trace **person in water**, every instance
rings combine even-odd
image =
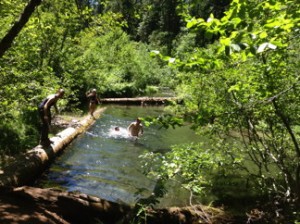
[[[59,89],[56,94],[49,95],[47,98],[43,99],[41,103],[38,105],[38,109],[39,113],[42,123],[41,129],[40,144],[44,146],[49,146],[51,142],[48,136],[51,123],[51,110],[50,110],[52,106],[55,108],[55,112],[58,114],[59,112],[56,104],[58,100],[64,96],[64,89]]]
[[[143,126],[140,119],[138,118],[137,117],[136,121],[132,122],[127,128],[127,130],[130,136],[137,137],[138,137],[143,134]]]
[[[94,117],[93,114],[95,112],[96,108],[100,101],[97,95],[97,91],[96,89],[92,89],[92,90],[87,92],[86,95],[86,96],[89,100],[89,114],[93,117]]]

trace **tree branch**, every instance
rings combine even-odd
[[[37,6],[41,4],[42,0],[31,0],[24,9],[24,10],[20,17],[18,21],[17,20],[8,32],[3,38],[0,43],[0,58],[2,58],[2,57],[6,51],[10,48],[14,40],[28,21],[30,17],[34,11]]]

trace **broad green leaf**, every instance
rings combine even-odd
[[[237,44],[231,44],[230,46],[234,51],[239,52],[241,49],[239,45]]]
[[[261,39],[266,38],[268,36],[267,32],[263,31],[259,36]]]
[[[227,46],[229,46],[231,42],[231,39],[229,38],[221,38],[220,41],[221,44]]]
[[[262,44],[258,47],[257,52],[257,53],[261,53],[268,49],[270,49],[275,50],[276,48],[276,46],[270,43],[267,42]]]

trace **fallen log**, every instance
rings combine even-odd
[[[135,98],[104,98],[100,99],[100,102],[103,103],[116,103],[135,104],[146,105],[149,104],[165,104],[172,101],[176,101],[179,99],[175,97],[137,97]]]
[[[44,189],[25,186],[24,187],[3,189],[0,193],[0,223],[60,223],[64,224],[69,223],[75,224],[88,223],[116,223],[127,215],[131,209],[128,205],[122,205],[85,194],[61,191],[62,190]],[[9,214],[8,211],[14,211]],[[101,220],[101,222],[96,222],[97,220]]]
[[[149,208],[136,206],[132,207],[108,201],[95,197],[84,194],[51,189],[43,189],[24,186],[25,187],[13,188],[0,191],[0,223],[54,223],[65,224],[70,223],[74,224],[89,223],[95,223],[124,224],[133,223],[160,224],[173,223],[171,224],[215,223],[219,224],[232,223],[232,217],[224,213],[222,209],[215,208],[208,206],[199,205],[183,207],[174,207],[159,209]],[[14,210],[14,213],[8,214],[8,210]]]
[[[54,137],[50,138],[51,142],[52,142],[50,146],[46,148],[41,145],[39,145],[24,154],[17,156],[16,161],[3,168],[0,172],[0,187],[11,186],[16,187],[31,184],[49,165],[58,154],[79,135],[88,129],[95,121],[106,108],[101,108],[94,113],[94,117],[89,116],[85,117],[82,121],[78,122],[74,127],[69,127],[55,135]]]

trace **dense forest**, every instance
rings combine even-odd
[[[236,191],[244,191],[244,200],[261,199],[270,212],[268,219],[298,223],[300,219],[299,205],[300,201],[300,89],[299,58],[300,12],[296,1],[286,0],[224,0],[220,1],[196,0],[139,0],[102,0],[0,0],[0,153],[3,158],[23,152],[37,144],[39,136],[39,120],[36,107],[44,97],[60,88],[65,88],[65,97],[59,101],[59,108],[64,112],[79,113],[86,101],[85,92],[92,88],[97,88],[100,97],[126,97],[147,96],[159,92],[161,87],[166,87],[174,91],[181,102],[166,107],[166,115],[159,118],[143,118],[147,126],[157,122],[166,127],[180,125],[184,122],[190,122],[197,134],[209,136],[210,141],[205,144],[193,144],[172,147],[172,151],[163,155],[148,153],[143,156],[147,173],[160,178],[162,185],[167,179],[180,177],[183,186],[194,195],[203,195],[212,190],[223,200],[233,199]],[[151,162],[160,160],[161,166],[151,166]]]

